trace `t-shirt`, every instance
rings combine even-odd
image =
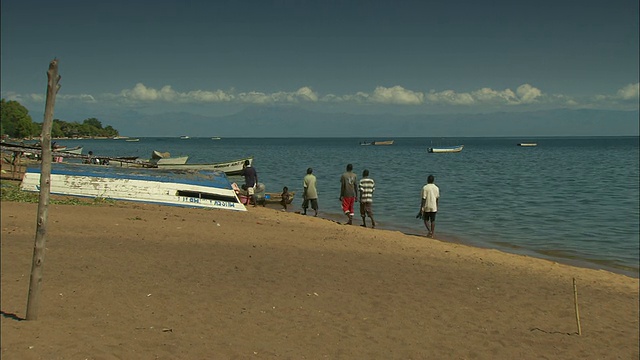
[[[304,177],[303,181],[303,185],[307,190],[306,194],[308,199],[316,199],[318,198],[316,186],[316,177],[312,174],[308,174]]]
[[[256,185],[257,175],[256,169],[250,166],[246,166],[242,171],[242,174],[245,178],[245,183],[248,187],[252,187]]]
[[[341,197],[356,197],[356,186],[357,178],[354,172],[344,172],[341,177]]]
[[[436,201],[439,197],[439,188],[435,184],[431,183],[432,184],[427,184],[423,187],[422,192],[422,199],[426,199],[423,211],[426,212],[437,212],[437,201]]]
[[[373,179],[367,177],[360,180],[359,185],[360,197],[360,201],[363,203],[372,203],[373,195],[373,193],[375,189],[375,183]]]

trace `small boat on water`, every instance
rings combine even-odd
[[[363,142],[358,143],[362,146],[369,146],[373,144],[372,142],[363,141]]]
[[[213,137],[210,139],[215,140],[219,140],[222,138],[220,137]]]
[[[78,164],[56,164],[51,168],[50,185],[51,194],[95,198],[101,198],[186,207],[223,209],[227,210],[246,211],[245,207],[240,201],[234,189],[226,176],[223,172],[215,171],[189,172],[191,173],[164,171],[150,171],[146,169],[104,166],[89,166]],[[25,191],[40,192],[40,167],[29,167],[25,173],[20,188]]]
[[[138,142],[141,140],[138,138],[128,138],[124,140],[127,142]]]
[[[186,139],[190,139],[190,137],[186,135],[182,135],[181,137],[180,135],[180,139],[184,140]]]
[[[454,153],[461,152],[464,146],[465,145],[456,145],[458,146],[442,147],[430,147],[427,149],[428,153]]]
[[[240,175],[244,166],[245,161],[248,160],[251,165],[253,162],[253,157],[246,158],[226,162],[214,163],[186,164],[186,162],[182,164],[169,164],[160,162],[156,163],[159,169],[184,171],[201,170],[212,170],[223,171],[227,176],[234,175]]]
[[[536,147],[537,145],[537,143],[518,143],[517,146],[524,147]]]
[[[394,141],[395,140],[388,140],[386,141],[375,141],[371,144],[374,145],[393,145]]]

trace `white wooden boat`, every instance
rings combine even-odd
[[[158,169],[171,170],[189,171],[196,170],[212,170],[223,171],[227,175],[239,175],[242,171],[245,162],[247,159],[251,165],[253,162],[253,157],[243,158],[243,159],[228,161],[229,162],[212,163],[190,164],[186,163],[182,164],[168,164],[159,162],[157,163]]]
[[[461,152],[464,146],[465,145],[457,145],[459,146],[441,147],[430,147],[426,150],[430,153],[454,153]]]
[[[122,168],[106,166],[85,166],[78,164],[53,164],[51,171],[50,184],[50,190],[52,194],[94,198],[101,198],[157,204],[199,208],[211,208],[241,211],[247,210],[240,200],[224,172],[214,171],[190,172],[156,171],[149,171],[148,169]],[[40,167],[27,168],[21,184],[21,190],[33,192],[40,192]]]
[[[190,137],[186,135],[182,135],[181,137],[180,135],[180,139],[184,139],[182,140],[186,139],[190,139]]]
[[[153,151],[151,158],[149,161],[151,164],[158,165],[176,165],[185,164],[188,160],[189,156],[170,157],[170,153],[166,152],[162,153],[158,151]]]
[[[60,152],[65,153],[78,155],[82,154],[83,147],[81,146],[76,146],[78,147],[70,148],[66,148],[63,150],[53,150],[56,152]]]
[[[536,147],[537,145],[537,143],[519,143],[516,145],[523,147]]]
[[[124,140],[127,142],[138,142],[141,140],[138,138],[129,138]]]

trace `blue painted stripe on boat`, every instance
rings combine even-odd
[[[218,171],[202,171],[190,173],[170,171],[166,170],[148,169],[122,168],[103,166],[57,164],[52,166],[51,173],[61,175],[96,177],[120,179],[130,179],[168,183],[177,183],[211,187],[230,190],[233,189],[229,181],[224,172]],[[41,170],[39,167],[27,168],[27,172],[40,174]]]

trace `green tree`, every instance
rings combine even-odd
[[[5,99],[0,99],[0,121],[2,124],[2,128],[5,134],[15,138],[20,137],[28,137],[37,134],[33,132],[37,129],[33,126],[33,122],[29,114],[27,109],[18,102],[13,100],[5,101]]]
[[[83,121],[83,124],[95,127],[97,129],[102,129],[102,124],[98,119],[94,118],[88,118]]]

